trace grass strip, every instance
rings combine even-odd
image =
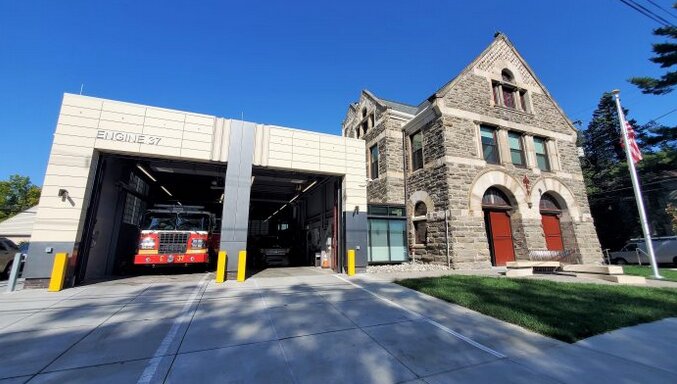
[[[543,280],[521,279],[455,275],[439,277],[399,280],[398,284],[438,298],[517,325],[544,335],[570,343],[588,337],[620,328],[653,321],[669,317],[677,316],[677,290],[669,288],[654,288],[630,286],[577,283],[566,283]]]

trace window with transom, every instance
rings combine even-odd
[[[515,83],[514,75],[508,69],[504,69],[501,73],[501,81],[496,80],[492,81],[493,100],[495,105],[517,110],[528,112],[527,91],[518,87]]]

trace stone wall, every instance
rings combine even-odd
[[[505,42],[499,41],[478,60],[475,67],[470,67],[450,84],[437,102],[442,113],[440,119],[445,127],[445,147],[447,159],[450,207],[452,212],[452,251],[455,267],[474,267],[489,259],[488,241],[482,212],[468,210],[468,200],[477,175],[492,169],[505,173],[521,186],[504,189],[514,198],[521,188],[524,201],[516,201],[511,220],[517,260],[528,258],[528,251],[546,248],[538,204],[541,195],[546,192],[566,195],[568,200],[561,199],[566,208],[561,218],[564,247],[573,251],[582,262],[597,262],[601,257],[601,251],[590,212],[575,142],[576,132],[561,111]],[[537,168],[532,145],[524,139],[527,167],[521,168],[509,163],[507,141],[502,151],[502,165],[486,164],[482,157],[478,126],[483,123],[533,135],[547,137],[550,141],[552,172],[544,172]],[[517,85],[527,91],[527,112],[494,105],[491,80],[499,79],[502,68],[507,68],[515,74]],[[526,175],[530,188],[538,184],[538,189],[529,188],[522,182]],[[552,185],[557,185],[556,190],[551,190]]]
[[[343,131],[351,137],[356,137],[357,128],[363,121],[362,112],[366,107],[367,115],[374,113],[374,126],[367,131],[361,138],[366,141],[366,149],[367,167],[369,167],[369,151],[372,146],[378,145],[379,156],[378,177],[367,183],[367,196],[369,204],[404,204],[403,147],[402,139],[403,135],[401,128],[406,120],[393,116],[391,110],[381,105],[375,100],[363,93],[359,101],[350,109],[343,126]]]
[[[443,220],[427,220],[427,245],[416,244],[412,217],[415,204],[419,201],[416,192],[421,190],[430,200],[426,201],[428,213],[443,211],[449,208],[449,201],[448,197],[449,185],[446,180],[448,173],[447,166],[444,160],[445,153],[444,126],[441,120],[435,120],[422,127],[421,131],[423,136],[423,157],[424,165],[422,169],[411,171],[407,167],[407,205],[409,234],[410,254],[416,259],[431,262],[446,263],[447,244],[445,224]],[[407,166],[411,163],[410,157],[409,140],[406,141]]]
[[[437,263],[447,263],[447,248],[454,268],[486,268],[492,265],[481,199],[487,188],[494,186],[501,188],[512,201],[511,221],[516,260],[528,259],[529,251],[546,249],[539,205],[541,195],[547,192],[556,195],[565,209],[560,218],[565,249],[573,251],[579,260],[586,263],[597,262],[602,256],[586,194],[576,146],[576,130],[504,36],[500,35],[479,57],[456,78],[436,93],[436,99],[430,99],[432,106],[410,121],[394,118],[389,109],[381,107],[364,91],[359,102],[350,110],[343,127],[348,133],[359,121],[362,108],[377,108],[376,127],[364,137],[368,148],[377,142],[379,146],[379,178],[368,184],[368,199],[370,203],[406,202],[408,219],[410,252],[415,258]],[[526,111],[494,105],[492,82],[501,80],[502,69],[508,69],[514,76],[514,82],[519,89],[526,92]],[[424,195],[428,201],[428,213],[448,211],[448,236],[444,219],[427,219],[427,244],[415,244],[412,215],[416,200]],[[501,164],[486,164],[482,156],[479,129],[480,123],[498,128]],[[423,169],[410,171],[409,139],[402,140],[402,128],[408,136],[420,129],[423,135]],[[522,133],[527,166],[519,168],[510,163],[510,151],[508,147],[508,130]],[[546,138],[551,170],[543,171],[538,168],[535,158],[533,136]]]

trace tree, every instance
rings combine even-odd
[[[638,139],[640,142],[640,146],[646,149],[651,149],[652,151],[659,150],[674,150],[677,146],[677,131],[676,127],[670,127],[658,124],[654,121],[651,121],[640,128],[640,134],[638,134]]]
[[[583,133],[582,138],[585,157],[582,165],[587,189],[589,194],[600,192],[616,185],[618,180],[613,175],[615,169],[621,163],[625,161],[625,155],[620,143],[621,134],[616,105],[612,93],[604,93],[601,98],[589,124],[587,129]],[[628,120],[633,126],[637,127],[635,120]],[[624,108],[624,115],[628,115],[629,111]],[[642,132],[641,128],[637,131]]]
[[[660,95],[670,93],[677,83],[677,71],[673,70],[666,73],[658,79],[649,77],[636,77],[629,79],[631,83],[639,87],[643,93],[648,94]],[[653,52],[657,55],[649,59],[654,63],[659,64],[661,68],[669,68],[677,64],[677,43],[668,41],[653,44]],[[677,39],[677,27],[673,26],[665,26],[654,30],[653,35],[667,37],[670,39]],[[673,6],[677,10],[677,1]]]
[[[12,216],[26,209],[38,204],[41,190],[38,186],[32,184],[29,177],[16,174],[10,176],[8,180],[4,181],[0,181],[0,221]]]

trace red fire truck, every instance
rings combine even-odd
[[[215,253],[216,235],[214,230],[216,222],[215,215],[198,206],[184,206],[158,205],[146,211],[142,223],[137,252],[134,258],[134,265],[169,265],[208,264]]]

